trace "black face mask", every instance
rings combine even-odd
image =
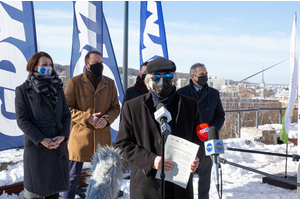
[[[146,74],[142,74],[141,76],[142,80],[145,80]]]
[[[197,83],[201,86],[203,86],[207,83],[208,79],[207,75],[203,75],[203,76],[198,77]]]
[[[103,65],[100,63],[95,63],[97,64],[90,65],[90,68],[91,72],[98,76],[101,76],[102,74],[103,69]]]
[[[173,87],[172,82],[172,80],[169,80],[169,81],[162,77],[161,77],[159,81],[157,82],[153,82],[152,90],[154,94],[160,98],[164,98],[168,96],[171,92]]]

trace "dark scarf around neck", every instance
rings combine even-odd
[[[103,76],[98,76],[86,69],[85,72],[87,76],[91,82],[95,90],[96,90],[96,87],[97,89],[99,82],[100,84],[101,78]]]
[[[195,87],[191,79],[190,82],[190,86],[192,90],[196,95],[198,98],[199,99],[200,99],[203,93],[206,89],[208,86],[208,84],[206,84],[203,86],[202,86],[201,90],[196,91]]]
[[[166,107],[174,98],[176,93],[176,86],[173,86],[171,93],[165,98],[164,99],[160,98],[153,93],[151,89],[150,90],[151,96],[152,94],[152,98],[154,105],[155,109],[159,103],[163,103]]]
[[[34,73],[29,73],[27,79],[26,78],[26,83],[39,94],[42,94],[46,96],[49,100],[52,106],[55,106],[58,100],[58,89],[62,88],[63,87],[63,83],[62,81],[57,74],[51,75],[52,76],[47,76],[43,75],[38,72],[32,72]]]
[[[139,73],[139,76],[138,74],[137,79],[135,85],[134,85],[137,90],[143,92],[147,93],[148,91],[148,90],[145,84],[143,79],[141,77],[141,73]]]

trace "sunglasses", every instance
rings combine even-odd
[[[152,81],[157,82],[160,80],[161,76],[161,74],[153,74],[151,77]],[[167,80],[169,81],[173,79],[174,75],[171,73],[167,73],[163,74],[163,77]]]

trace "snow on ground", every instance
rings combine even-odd
[[[250,171],[227,164],[221,164],[223,184],[222,199],[229,199],[297,199],[297,190],[289,190],[262,183],[262,179],[264,176]],[[225,150],[225,153],[220,156],[228,161],[275,175],[279,173],[285,174],[285,157],[271,156],[267,155]],[[9,165],[8,169],[0,172],[0,186],[13,184],[23,180],[23,163],[21,162],[23,154],[23,149],[18,150],[12,149],[11,150],[1,151],[0,154],[0,158],[1,162],[20,162],[15,165]],[[286,150],[286,144],[268,145],[255,141],[253,137],[247,137],[249,138],[231,139],[224,140],[225,149],[228,147],[252,150],[285,154]],[[291,160],[293,159],[288,157],[287,174],[293,176],[297,173],[298,163]],[[130,199],[130,193],[129,189],[130,180],[124,180],[120,184],[120,188],[124,193],[123,199]],[[212,170],[212,176],[210,194],[210,198],[215,199],[219,198],[215,186],[214,177],[214,173]],[[24,193],[22,192],[18,195],[9,195],[5,193],[0,194],[0,199],[17,199],[24,198]],[[259,129],[269,130],[270,129],[275,129],[278,135],[282,125],[278,124],[267,125],[259,126]],[[298,126],[297,124],[291,124],[289,136],[291,138],[297,138]],[[298,147],[289,142],[288,145],[288,154],[298,154]],[[198,195],[197,188],[198,176],[194,175],[193,184],[194,182],[194,198],[197,199]],[[90,163],[85,163],[83,168],[88,168]]]

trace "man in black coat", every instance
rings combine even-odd
[[[197,153],[197,157],[190,166],[191,172],[189,180],[186,189],[167,181],[165,183],[165,198],[193,198],[193,183],[192,174],[201,162],[204,156],[204,143],[197,138],[196,128],[201,122],[197,102],[193,99],[182,96],[177,93],[173,82],[176,83],[175,65],[172,61],[159,57],[147,63],[147,74],[145,80],[149,92],[146,94],[125,102],[123,108],[122,119],[116,141],[116,146],[120,148],[123,158],[132,164],[130,184],[130,198],[146,199],[151,199],[160,198],[161,180],[155,178],[157,170],[161,170],[162,159],[161,152],[162,137],[160,131],[159,123],[154,119],[154,113],[158,104],[163,103],[166,109],[171,113],[172,119],[169,123],[173,135],[177,136],[200,145],[199,149]],[[165,171],[168,172],[174,167],[174,163],[170,160],[165,158]]]
[[[122,109],[124,105],[125,102],[129,100],[145,94],[149,91],[148,90],[146,86],[144,81],[145,79],[146,74],[146,70],[148,62],[144,62],[141,66],[140,72],[137,78],[135,85],[127,89],[124,95],[123,102],[122,100],[122,105],[120,117],[120,123],[122,119]]]
[[[218,90],[212,88],[207,85],[208,78],[207,75],[207,71],[204,64],[199,63],[195,63],[190,70],[190,84],[176,91],[180,94],[196,99],[198,103],[201,119],[203,123],[207,123],[210,127],[214,126],[217,130],[219,132],[225,120],[225,113],[223,109]],[[209,199],[209,194],[211,175],[212,161],[210,157],[206,156],[203,161],[198,170],[199,179],[198,186],[198,199]]]
[[[144,82],[146,74],[146,70],[148,62],[146,62],[141,65],[140,73],[137,77],[137,79],[135,85],[127,89],[126,91],[123,99],[122,106],[123,108],[124,103],[129,100],[147,93],[148,91],[148,90]]]

